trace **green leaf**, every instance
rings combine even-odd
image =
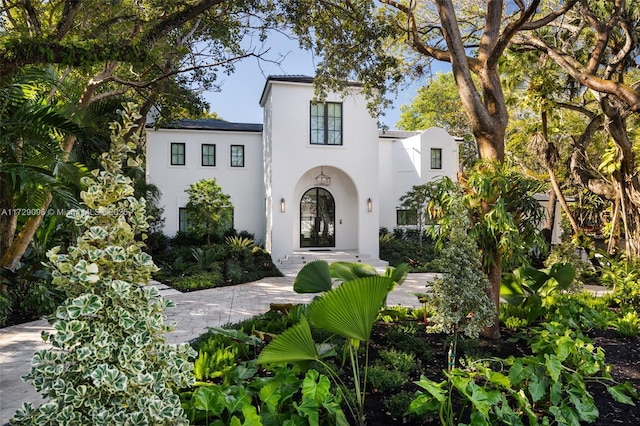
[[[317,298],[312,302],[309,308],[309,318],[314,325],[341,336],[361,341],[368,341],[374,323],[391,286],[393,282],[389,277],[376,276],[361,278],[347,282]]]
[[[529,391],[532,398],[532,402],[536,402],[542,399],[546,393],[547,384],[545,380],[537,375],[532,375],[529,384]]]
[[[367,264],[355,262],[334,262],[329,265],[329,268],[331,277],[336,278],[342,281],[351,281],[355,279],[370,276],[377,276],[378,274],[376,269],[372,266]]]
[[[294,281],[294,291],[298,293],[316,293],[329,291],[332,287],[332,281],[328,263],[322,260],[317,260],[306,264],[298,273]]]
[[[562,371],[562,364],[556,355],[544,354],[545,361],[545,365],[550,376],[553,382],[557,382],[559,378]]]
[[[280,402],[281,394],[280,384],[273,381],[269,381],[260,390],[258,395],[259,395],[260,400],[266,404],[267,410],[271,413],[276,413],[279,402]]]
[[[319,426],[319,404],[312,399],[307,398],[303,398],[302,403],[300,404],[294,404],[294,406],[300,415],[307,418],[310,426]]]
[[[607,388],[607,390],[617,402],[635,406],[633,399],[638,399],[638,393],[630,382],[625,382],[624,384],[620,384],[613,386]]]
[[[224,396],[220,390],[216,387],[203,386],[197,389],[192,396],[193,405],[196,409],[204,411],[208,413],[212,413],[215,415],[220,415],[225,407],[225,401]]]
[[[309,398],[319,404],[326,400],[329,395],[330,383],[327,377],[323,375],[321,377],[316,370],[309,370],[305,376],[302,387],[302,392],[303,398]]]
[[[288,329],[278,336],[263,349],[257,360],[257,364],[292,362],[316,360],[320,358],[312,337],[310,328],[306,319],[302,317],[299,323]]]

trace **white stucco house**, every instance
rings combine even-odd
[[[328,95],[324,103],[314,103],[313,78],[304,76],[269,76],[266,81],[262,94],[256,97],[263,109],[263,124],[233,123],[210,119],[179,121],[163,128],[147,128],[147,180],[160,188],[165,217],[164,234],[172,236],[187,225],[183,209],[188,199],[185,189],[192,183],[205,178],[215,178],[225,193],[230,195],[234,210],[234,229],[250,231],[271,252],[274,262],[298,251],[351,251],[373,258],[378,258],[378,233],[380,227],[394,228],[407,225],[407,214],[399,208],[399,198],[412,187],[446,175],[454,179],[458,170],[458,142],[443,129],[431,128],[421,132],[379,131],[376,119],[369,114],[358,84],[351,84],[349,96]]]

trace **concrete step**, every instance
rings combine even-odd
[[[329,263],[338,262],[343,262],[362,263],[371,265],[379,271],[383,272],[388,265],[388,262],[372,257],[368,255],[364,255],[354,251],[338,251],[297,251],[277,261],[276,266],[287,276],[295,276],[304,265],[315,260],[323,260]]]

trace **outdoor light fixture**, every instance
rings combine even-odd
[[[284,213],[286,209],[286,205],[285,200],[284,198],[281,198],[280,203],[280,210],[283,214]]]
[[[315,182],[317,186],[330,186],[331,182],[331,177],[328,176],[323,173],[323,166],[321,166],[321,174],[315,177]]]
[[[368,212],[372,212],[373,209],[372,200],[373,199],[369,198],[367,200],[367,210]]]

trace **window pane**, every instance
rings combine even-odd
[[[185,143],[171,143],[171,165],[185,165]]]
[[[442,169],[442,149],[438,148],[432,148],[431,151],[431,169]]]
[[[342,145],[342,103],[325,103],[323,104],[311,103],[310,112],[311,110],[310,125],[310,144],[319,144]]]
[[[311,103],[311,127],[310,131],[311,135],[311,144],[324,144],[324,104]]]
[[[397,226],[417,226],[418,222],[417,210],[397,210]]]
[[[216,161],[215,154],[215,145],[211,144],[202,144],[202,166],[215,166]]]
[[[184,232],[184,233],[188,232],[188,214],[186,209],[184,208],[179,208],[179,212],[178,231],[180,232]]]
[[[244,167],[244,146],[242,145],[231,145],[231,166],[234,167]]]

